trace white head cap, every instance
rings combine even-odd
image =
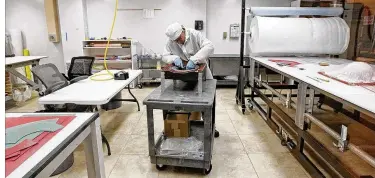
[[[177,37],[178,39],[181,33],[182,33],[183,29],[182,25],[178,23],[174,23],[168,26],[165,34],[169,37],[169,39],[173,41],[177,39]]]

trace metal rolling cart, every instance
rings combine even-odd
[[[150,94],[143,102],[147,108],[148,140],[151,163],[156,164],[156,168],[159,170],[165,169],[167,165],[172,166],[198,168],[203,169],[203,174],[209,174],[212,168],[211,162],[213,149],[215,122],[215,108],[216,80],[207,80],[202,82],[203,91],[199,93],[196,85],[193,89],[191,83],[187,83],[180,81],[174,81],[166,79],[164,84],[165,88],[159,87]],[[181,110],[186,111],[191,111],[202,112],[203,121],[190,121],[190,136],[195,138],[203,142],[203,148],[200,148],[199,151],[192,156],[191,154],[185,155],[169,155],[161,154],[161,146],[168,138],[162,132],[155,144],[154,133],[154,119],[153,110],[158,109],[163,110],[163,116],[165,120],[168,111],[177,111]],[[181,148],[182,151],[185,148]]]
[[[161,56],[156,54],[152,55],[142,55],[138,56],[137,61],[138,69],[142,70],[142,76],[140,79],[139,84],[139,88],[142,88],[142,84],[145,83],[159,83],[160,81],[161,73],[161,69],[158,69],[158,66],[162,65],[162,63]]]
[[[238,78],[232,79],[229,77],[232,76],[238,77],[239,71],[240,59],[240,55],[238,54],[214,54],[209,57],[209,65],[210,69],[212,72],[213,77],[218,77],[220,80],[217,81],[217,84],[223,86],[236,86],[238,81],[237,82]],[[245,57],[245,60],[248,61],[248,57]]]

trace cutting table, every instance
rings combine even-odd
[[[30,65],[33,67],[37,65],[39,65],[40,60],[44,58],[47,58],[47,56],[16,56],[14,57],[6,57],[5,63],[6,67],[6,71],[17,77],[21,79],[31,86],[32,86],[32,90],[41,88],[41,85],[35,77],[34,80],[34,81],[28,79],[23,75],[19,73],[16,69],[16,68],[20,67],[24,67]]]
[[[283,144],[288,147],[300,163],[308,170],[314,170],[315,168],[304,153],[308,152],[311,157],[320,164],[324,161],[324,169],[331,169],[338,172],[345,177],[351,177],[357,174],[361,174],[360,171],[355,173],[346,167],[325,147],[320,142],[318,138],[314,138],[311,134],[311,125],[319,128],[327,135],[333,139],[336,145],[335,149],[344,153],[334,153],[338,156],[349,154],[354,155],[362,160],[361,164],[365,164],[365,168],[375,169],[375,158],[348,139],[348,128],[353,126],[347,122],[343,122],[337,118],[336,126],[328,125],[325,120],[317,119],[321,116],[315,116],[313,111],[314,105],[314,100],[317,93],[327,96],[353,109],[357,112],[363,113],[373,119],[375,118],[375,92],[368,89],[362,86],[352,86],[330,78],[318,73],[322,71],[328,71],[333,69],[339,65],[344,65],[353,62],[345,59],[305,57],[250,57],[249,83],[251,87],[250,104],[250,108],[255,107],[259,113],[280,138]],[[297,100],[295,104],[292,101],[290,94],[285,95],[274,89],[272,84],[264,81],[261,78],[260,65],[292,80],[288,85],[298,85],[297,89]],[[282,106],[269,98],[260,89],[265,88],[280,99]],[[293,66],[281,64],[275,61],[287,61],[297,65]],[[255,100],[256,96],[261,98],[266,105],[266,109],[259,104],[259,100]],[[318,64],[323,62],[329,64],[329,66],[322,66]],[[363,130],[370,130],[366,125],[362,125]],[[316,172],[313,176],[319,177],[322,175]],[[351,122],[361,125],[358,121]],[[373,148],[371,144],[366,146]],[[351,153],[345,153],[348,149]],[[364,140],[369,138],[361,138]],[[359,170],[354,168],[350,169]]]
[[[14,163],[6,161],[6,167],[13,170],[5,177],[10,178],[24,178],[33,177],[42,178],[49,177],[55,170],[76,148],[79,144],[84,143],[85,147],[85,152],[88,177],[92,178],[105,177],[104,160],[101,139],[100,124],[100,120],[97,113],[39,113],[6,113],[6,119],[12,119],[31,117],[37,118],[40,117],[55,117],[57,118],[61,116],[74,116],[74,118],[54,136],[46,142],[36,151],[31,154],[25,154],[18,158],[26,160],[15,166]]]
[[[357,110],[361,111],[366,114],[375,118],[375,93],[361,86],[351,86],[329,78],[317,73],[328,68],[325,66],[320,66],[319,63],[321,62],[325,62],[331,65],[350,64],[348,63],[354,62],[344,59],[322,58],[317,58],[305,57],[301,58],[295,57],[291,58],[285,57],[251,57],[251,64],[251,69],[255,68],[255,63],[258,63],[265,67],[277,72],[283,75],[300,83],[307,85],[312,88],[318,92],[329,96],[352,107]],[[272,59],[276,59],[294,61],[302,63],[294,67],[282,66],[276,65],[278,64],[269,60]],[[329,82],[319,81],[314,80],[315,76],[316,77],[324,79],[329,80]],[[250,74],[250,80],[252,84],[254,80],[254,73]],[[249,70],[254,72],[256,70]],[[303,70],[299,69],[303,67]]]

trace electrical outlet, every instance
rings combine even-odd
[[[223,39],[227,39],[227,32],[223,32]]]

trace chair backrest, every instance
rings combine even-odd
[[[92,67],[95,60],[95,58],[94,57],[86,56],[81,56],[79,57],[73,57],[68,71],[68,76],[69,80],[71,80],[76,77],[83,76],[88,76],[92,75]]]
[[[33,67],[32,66],[32,71],[33,75],[39,79],[47,89],[55,85],[56,83],[61,82],[66,82],[66,86],[69,83],[67,79],[62,75],[54,64],[49,63],[47,64],[40,65]]]

